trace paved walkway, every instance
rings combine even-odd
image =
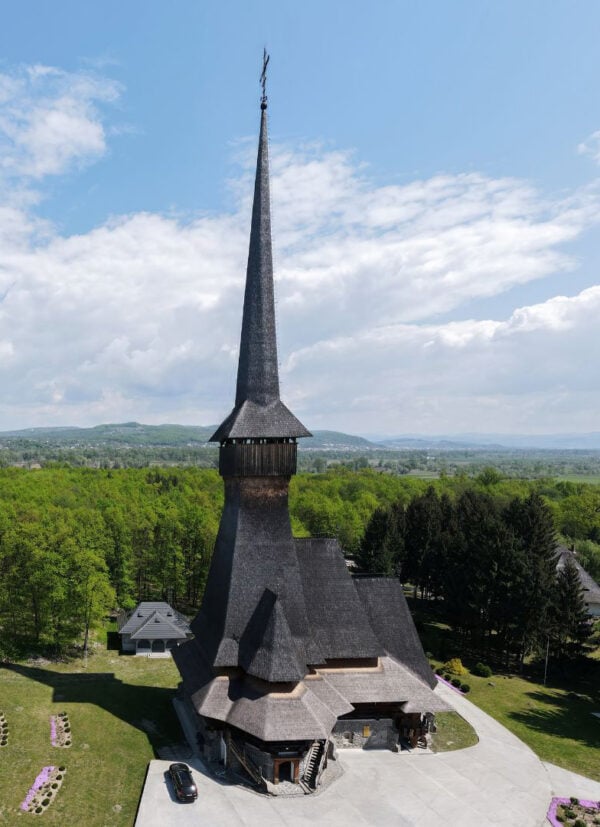
[[[459,824],[463,827],[542,827],[552,794],[585,795],[580,776],[567,777],[545,766],[525,744],[465,698],[440,684],[437,691],[477,730],[480,740],[476,746],[454,752],[434,754],[396,754],[385,751],[345,750],[338,753],[345,774],[320,794],[286,799],[255,794],[207,775],[199,759],[187,760],[195,773],[200,795],[194,804],[179,804],[174,801],[165,777],[169,761],[151,761],[135,827],[184,827],[201,823],[206,827],[309,827],[346,827],[350,824],[386,827],[436,827]],[[563,790],[563,783],[577,785],[576,789]]]

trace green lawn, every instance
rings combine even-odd
[[[474,745],[478,742],[478,738],[472,726],[456,712],[442,712],[436,714],[436,727],[437,731],[432,735],[431,746],[433,752],[444,752],[466,748]]]
[[[541,759],[596,780],[600,782],[600,718],[593,716],[592,712],[600,712],[600,681],[573,681],[576,694],[563,686],[553,685],[544,686],[531,680],[515,676],[496,676],[486,679],[469,675],[466,681],[472,686],[468,698],[505,726],[533,749]],[[594,670],[597,677],[600,670]]]
[[[27,815],[19,813],[19,806],[43,766],[64,764],[67,769],[65,780],[56,799],[43,815],[44,824],[70,827],[80,822],[89,827],[116,827],[133,824],[147,764],[155,755],[155,749],[181,739],[179,727],[171,702],[179,677],[172,660],[140,658],[120,655],[101,647],[89,658],[85,669],[83,662],[5,665],[0,668],[0,707],[7,717],[10,732],[9,745],[0,750],[0,825],[22,824]],[[70,749],[52,748],[50,741],[49,716],[66,710],[72,727],[73,745]]]

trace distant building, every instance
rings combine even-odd
[[[558,572],[565,566],[567,559],[571,559],[578,573],[581,586],[583,599],[586,605],[588,614],[594,617],[600,617],[600,587],[586,570],[580,564],[574,551],[564,546],[557,546],[558,555],[557,568]]]
[[[118,623],[122,651],[140,654],[163,653],[170,650],[176,645],[192,636],[191,630],[187,619],[165,602],[140,602],[133,611],[120,615]]]
[[[433,713],[449,708],[434,691],[437,684],[418,637],[399,581],[394,578],[352,577],[337,539],[295,539],[292,534],[288,506],[289,477],[296,472],[297,439],[311,434],[280,400],[272,267],[266,102],[263,98],[235,406],[211,439],[220,443],[219,470],[225,484],[225,502],[201,609],[191,625],[195,637],[172,651],[182,677],[183,694],[198,731],[205,758],[221,762],[265,787],[285,781],[301,785],[307,793],[315,790],[336,747],[398,748],[401,738],[415,747],[433,725]]]

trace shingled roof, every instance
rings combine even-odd
[[[557,562],[557,570],[564,568],[567,559],[571,560],[575,566],[580,580],[583,598],[586,604],[600,604],[600,587],[588,572],[582,567],[573,551],[564,546],[558,546],[557,550],[559,554]]]
[[[123,616],[118,630],[120,634],[129,634],[132,640],[143,639],[167,639],[184,640],[190,633],[190,627],[186,618],[165,602],[157,602],[143,601],[131,612]]]
[[[266,105],[262,107],[246,282],[238,370],[235,407],[213,435],[211,441],[221,441],[232,438],[293,438],[311,436],[309,432],[280,400],[274,298],[270,206],[267,118]]]
[[[305,602],[309,619],[311,637],[315,640],[325,659],[364,658],[374,658],[385,653],[384,648],[373,632],[363,605],[355,589],[352,578],[347,569],[341,547],[335,538],[296,538],[295,543]]]
[[[400,663],[407,667],[433,689],[438,683],[424,654],[422,646],[412,619],[400,581],[396,578],[359,576],[354,578],[354,585],[366,610],[370,625],[386,652]]]
[[[295,471],[296,438],[310,434],[280,400],[274,306],[269,193],[266,103],[263,97],[235,406],[211,439],[221,442],[219,470],[225,480],[225,503],[201,607],[191,626],[196,637],[174,648],[173,655],[182,677],[184,690],[200,716],[227,724],[266,741],[328,739],[338,717],[352,712],[354,703],[400,703],[422,712],[446,708],[431,692],[435,683],[412,622],[400,584],[393,580],[354,580],[349,572],[337,539],[295,539],[292,535],[288,504],[289,477]]]

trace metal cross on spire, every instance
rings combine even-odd
[[[264,47],[263,54],[263,62],[262,71],[260,77],[260,81],[262,89],[261,105],[261,109],[266,109],[267,107],[266,83],[267,79],[267,67],[270,59],[270,55],[268,55]]]

